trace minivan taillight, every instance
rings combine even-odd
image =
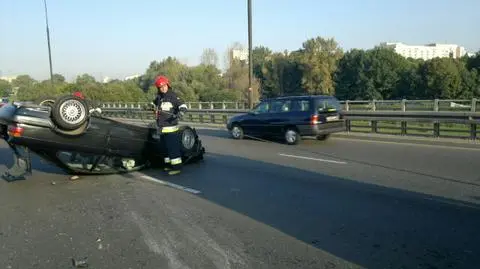
[[[9,125],[7,131],[8,135],[12,137],[21,137],[23,135],[24,129],[15,125]]]
[[[310,123],[313,125],[319,124],[318,123],[318,115],[312,115],[310,119]]]

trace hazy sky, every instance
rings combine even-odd
[[[174,55],[189,65],[198,64],[203,48],[212,47],[218,52],[222,66],[225,52],[229,45],[237,41],[247,45],[247,0],[180,0],[172,1],[150,0],[47,0],[52,51],[53,72],[63,74],[69,81],[81,73],[89,73],[100,79],[104,77],[119,78],[145,71],[151,61]],[[399,41],[410,44],[441,43],[455,43],[463,46],[469,51],[480,50],[480,34],[478,27],[480,20],[480,0],[404,0],[400,1],[382,0],[253,0],[253,45],[265,45],[276,51],[297,49],[307,39],[318,35],[335,38],[344,49],[359,48],[370,48],[383,41]],[[36,79],[45,79],[49,77],[49,70],[43,0],[0,0],[0,76],[29,74]]]

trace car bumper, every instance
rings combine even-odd
[[[345,121],[339,121],[335,122],[332,122],[320,124],[302,126],[299,131],[302,136],[313,136],[329,134],[333,133],[344,132],[346,129]]]

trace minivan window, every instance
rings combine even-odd
[[[324,99],[320,100],[318,105],[317,110],[319,112],[323,112],[340,111],[342,108],[340,103],[336,99],[332,98],[327,98],[329,99]]]
[[[253,112],[258,113],[267,113],[269,111],[270,105],[269,107],[269,102],[265,101],[265,102],[260,103],[257,107],[253,109]]]
[[[276,100],[272,102],[272,106],[270,110],[271,113],[278,113],[285,112],[289,112],[290,110],[291,101],[289,100]]]
[[[306,99],[300,99],[296,100],[292,100],[291,111],[297,112],[301,112],[310,111],[310,100]]]

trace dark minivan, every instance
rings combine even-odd
[[[320,140],[324,140],[332,133],[341,132],[345,131],[345,124],[342,113],[342,107],[337,98],[332,96],[316,95],[310,96],[295,96],[281,97],[264,100],[259,104],[250,112],[232,117],[227,121],[227,128],[235,139],[242,139],[244,135],[257,136],[282,137],[288,144],[292,145],[297,144],[302,136],[314,136]]]
[[[324,140],[332,133],[345,131],[345,125],[343,117],[341,113],[342,109],[341,105],[336,97],[319,95],[311,96],[295,96],[281,97],[264,100],[251,111],[247,113],[231,117],[227,123],[227,127],[234,139],[242,139],[244,135],[257,136],[282,137],[290,145],[297,144],[300,140],[302,136],[314,136],[320,140]]]

